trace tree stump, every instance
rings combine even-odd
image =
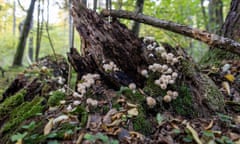
[[[82,76],[87,73],[99,73],[104,83],[110,88],[119,89],[122,85],[126,86],[133,82],[140,88],[144,89],[149,80],[140,73],[144,69],[148,69],[149,64],[157,63],[161,63],[162,59],[157,57],[153,51],[147,51],[146,48],[147,47],[146,43],[136,36],[125,26],[115,19],[110,22],[106,20],[95,12],[88,9],[77,0],[73,0],[73,6],[72,13],[74,21],[74,24],[81,37],[83,42],[82,47],[83,57],[78,53],[76,49],[72,48],[70,53],[68,53],[68,59],[75,70],[78,74],[78,80],[80,81]],[[215,84],[208,76],[201,73],[193,62],[187,56],[182,50],[177,50],[166,44],[162,44],[168,51],[180,56],[181,60],[180,64],[171,66],[181,72],[181,76],[177,81],[175,85],[170,88],[180,89],[182,85],[187,86],[191,93],[190,102],[188,100],[189,107],[182,102],[178,108],[185,107],[185,110],[192,109],[196,112],[186,115],[191,117],[198,116],[206,117],[214,112],[219,111],[223,111],[224,107],[223,95],[219,91]],[[105,61],[112,61],[119,67],[120,71],[106,72],[103,67]],[[165,103],[154,110],[157,111],[163,107],[167,110],[174,112],[177,111],[175,103],[165,104]],[[160,93],[160,100],[166,94],[166,90]],[[180,97],[179,99],[184,99],[184,94]],[[160,87],[156,91],[162,91]]]

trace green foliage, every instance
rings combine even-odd
[[[190,90],[186,85],[182,85],[181,87],[180,85],[177,91],[179,92],[179,95],[176,100],[172,101],[171,104],[174,110],[177,114],[185,116],[192,116],[196,115],[194,109],[193,110],[193,105],[192,96]]]
[[[87,124],[88,117],[88,113],[85,108],[86,107],[79,105],[81,106],[77,106],[71,113],[71,114],[76,115],[77,115],[79,120],[81,123],[80,125],[83,127]]]
[[[1,132],[5,132],[11,130],[12,128],[12,130],[25,120],[29,118],[37,115],[42,112],[43,108],[42,103],[44,100],[44,98],[36,97],[30,102],[25,102],[20,105],[12,110],[10,116],[9,120],[5,123],[1,130]]]
[[[99,140],[105,144],[116,144],[120,143],[116,140],[111,139],[107,136],[102,133],[97,133],[96,135],[88,134],[88,133],[84,135],[84,139],[88,140],[89,141],[94,143],[98,140]]]
[[[134,131],[137,131],[143,134],[148,135],[152,132],[152,125],[151,123],[147,118],[143,108],[140,105],[138,108],[139,113],[137,117],[136,115],[136,117],[132,119],[133,127]]]
[[[6,98],[4,102],[0,104],[0,120],[3,120],[4,118],[5,117],[10,114],[8,113],[10,112],[17,107],[22,103],[24,102],[24,97],[26,93],[26,92],[27,91],[23,90],[19,92],[14,95],[7,98]]]
[[[60,104],[60,101],[65,99],[65,93],[58,91],[53,91],[48,100],[48,105],[51,106],[56,106]]]

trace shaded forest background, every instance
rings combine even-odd
[[[67,0],[57,1],[48,1],[36,0],[34,9],[33,20],[27,42],[26,43],[26,48],[24,52],[23,62],[24,66],[29,64],[29,59],[36,60],[36,49],[37,45],[41,45],[39,53],[39,57],[41,57],[49,54],[53,54],[51,47],[54,47],[54,48],[57,53],[65,55],[69,47],[70,47],[69,32],[71,32],[69,28],[69,5]],[[164,19],[178,23],[191,26],[198,29],[207,30],[213,33],[218,33],[228,12],[230,5],[230,0],[198,0],[186,1],[184,0],[180,1],[166,0],[162,1],[158,0],[145,0],[143,8],[143,14],[152,16],[160,19]],[[0,61],[1,67],[6,68],[12,65],[14,56],[20,35],[19,27],[26,17],[30,1],[12,0],[0,0],[0,16],[1,20],[0,27],[0,44],[1,42],[0,51],[1,51],[0,55],[1,59]],[[151,36],[162,42],[173,43],[181,46],[187,49],[188,53],[198,62],[208,49],[208,46],[192,39],[167,31],[158,29],[147,25],[141,24],[141,28],[139,34],[140,37],[147,36]],[[116,0],[111,3],[111,9],[121,10],[138,11],[136,8],[136,1],[130,0]],[[107,2],[98,0],[96,10],[99,11],[107,6]],[[75,33],[74,47],[80,48],[80,40],[77,33]],[[131,29],[135,22],[123,19],[125,20],[120,20]],[[90,8],[94,9],[93,1],[88,1],[87,4]],[[52,46],[49,41],[49,36],[52,41]],[[41,34],[40,43],[39,42],[39,34]],[[33,46],[33,50],[28,48]],[[46,27],[46,23],[48,23],[48,27]],[[50,32],[48,36],[47,30]],[[33,56],[30,56],[32,52]]]

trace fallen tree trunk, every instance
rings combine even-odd
[[[217,48],[226,50],[236,54],[240,55],[240,43],[237,42],[231,39],[214,34],[209,33],[206,31],[201,30],[187,26],[175,23],[170,21],[166,21],[154,18],[154,17],[147,16],[142,14],[137,14],[137,13],[119,10],[118,11],[114,10],[109,11],[107,10],[103,10],[102,13],[103,16],[110,16],[120,18],[124,18],[134,20],[143,23],[147,24],[160,28],[173,32],[201,41],[207,44],[211,47],[215,47]]]

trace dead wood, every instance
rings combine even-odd
[[[215,47],[221,49],[229,51],[236,54],[240,55],[240,43],[237,42],[231,39],[214,34],[212,34],[206,31],[201,30],[187,26],[179,24],[169,21],[162,20],[149,16],[132,12],[125,11],[119,10],[118,11],[114,10],[108,11],[109,10],[105,10],[101,12],[103,16],[110,16],[120,18],[124,18],[134,20],[143,23],[147,24],[160,28],[173,32],[201,41],[207,44],[211,47]]]
[[[140,86],[143,84],[144,78],[139,73],[139,67],[146,64],[146,60],[142,58],[141,53],[141,40],[138,38],[130,31],[124,26],[117,21],[111,23],[101,18],[98,14],[94,12],[89,10],[77,0],[74,0],[73,3],[74,6],[72,10],[73,20],[74,18],[74,24],[81,37],[85,43],[82,48],[85,55],[91,55],[92,59],[96,65],[97,69],[101,69],[104,60],[112,60],[116,64],[131,78],[132,78],[135,83]]]

